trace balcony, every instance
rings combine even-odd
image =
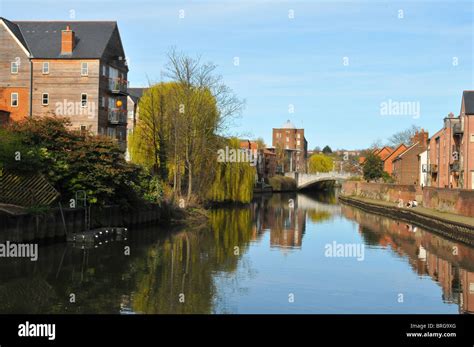
[[[129,81],[119,78],[110,78],[108,79],[109,89],[110,91],[115,94],[127,94],[128,82]]]
[[[461,135],[462,137],[463,133],[463,124],[459,122],[453,125],[453,134],[456,135]]]
[[[460,172],[460,163],[458,162],[456,162],[450,165],[450,167],[451,171],[454,172]]]
[[[114,124],[126,124],[127,122],[127,114],[125,110],[113,108],[108,110],[108,119],[109,123]]]

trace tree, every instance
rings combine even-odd
[[[210,142],[220,133],[224,131],[233,117],[240,113],[243,104],[222,81],[222,77],[215,72],[217,66],[211,63],[202,63],[200,59],[191,57],[172,49],[169,53],[165,76],[176,82],[180,89],[175,93],[176,101],[179,107],[181,121],[177,130],[179,137],[175,140],[181,142],[183,149],[181,155],[186,173],[187,200],[190,200],[193,191],[199,194],[203,193],[203,189],[208,189],[209,178],[213,178],[209,173],[210,158],[216,154],[216,148]]]
[[[325,154],[330,154],[332,153],[332,149],[327,145],[323,148],[322,152]]]
[[[372,153],[369,153],[364,163],[363,170],[364,179],[368,181],[375,180],[376,180],[382,177],[384,172],[383,167],[383,162],[381,158],[377,156]]]
[[[250,202],[252,198],[256,171],[248,162],[221,162],[223,163],[218,163],[214,180],[208,193],[208,199],[216,202],[232,201],[246,203]],[[226,143],[229,148],[240,150],[240,141],[234,137]]]
[[[411,127],[402,131],[396,133],[391,136],[388,140],[388,145],[391,146],[395,147],[401,144],[410,145],[412,144],[412,139],[416,132],[417,132],[421,129],[413,124]]]
[[[311,173],[322,172],[328,172],[332,170],[333,168],[333,159],[330,157],[326,155],[322,154],[313,154],[309,159],[309,172]]]
[[[170,82],[156,84],[150,87],[139,102],[140,116],[135,130],[130,139],[130,151],[132,161],[146,166],[154,175],[158,175],[163,182],[172,186],[174,198],[181,196],[183,191],[188,201],[193,197],[205,197],[218,171],[216,156],[217,150],[223,146],[222,136],[227,129],[231,120],[241,111],[243,104],[222,81],[222,77],[215,73],[216,66],[211,63],[202,63],[200,59],[187,56],[172,49],[169,53],[165,74]]]
[[[75,196],[76,191],[83,191],[87,193],[89,203],[98,205],[119,204],[126,207],[137,204],[143,199],[146,189],[151,188],[148,184],[150,176],[139,167],[126,162],[123,154],[115,141],[104,136],[96,136],[69,130],[70,122],[66,119],[50,117],[28,119],[20,123],[14,123],[6,130],[10,136],[19,136],[21,148],[27,148],[37,153],[37,157],[31,157],[27,152],[22,158],[23,165],[29,165],[48,179],[61,194],[64,201],[68,201]],[[6,167],[21,173],[13,167]]]
[[[259,137],[260,138],[257,138],[255,142],[257,143],[257,145],[258,149],[262,149],[266,148],[266,146],[265,142],[263,138]]]

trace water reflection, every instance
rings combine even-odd
[[[367,244],[389,247],[401,257],[407,257],[411,268],[420,276],[429,276],[441,286],[443,294],[442,298],[445,302],[458,304],[460,313],[474,313],[474,250],[469,246],[449,240],[411,224],[371,214],[343,205],[342,212],[346,218],[357,221],[360,233]]]
[[[288,312],[283,299],[288,286],[300,293],[300,304],[293,312],[320,312],[347,313],[346,305],[353,305],[352,293],[361,293],[357,299],[367,306],[373,305],[374,296],[365,282],[357,282],[358,274],[345,266],[324,259],[322,250],[329,237],[334,238],[341,234],[358,237],[377,254],[390,272],[394,256],[409,264],[401,280],[409,290],[419,285],[412,277],[413,272],[419,277],[439,284],[443,292],[437,303],[449,306],[435,306],[441,312],[449,312],[450,305],[457,305],[459,312],[474,312],[474,249],[407,224],[338,204],[337,193],[322,193],[318,195],[280,194],[259,197],[248,207],[213,210],[209,212],[209,223],[205,225],[172,229],[149,227],[130,231],[130,238],[104,244],[97,248],[84,249],[62,244],[41,246],[37,263],[22,259],[0,259],[0,313],[186,313],[243,312]],[[380,265],[371,261],[368,253],[368,261],[357,263],[357,270],[380,281],[378,303],[384,303],[383,295],[393,289],[383,287],[384,279],[379,275]],[[387,304],[381,313],[389,313],[396,308]],[[355,306],[350,306],[350,312],[366,312]],[[409,312],[419,312],[414,303]],[[344,292],[339,292],[341,283],[345,283]],[[436,290],[429,285],[430,296]],[[347,301],[337,294],[348,296]],[[270,253],[272,249],[284,251]]]

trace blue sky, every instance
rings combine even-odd
[[[131,86],[147,86],[148,80],[159,81],[166,59],[166,52],[173,46],[191,55],[201,55],[203,60],[215,62],[225,81],[247,105],[233,130],[234,134],[252,138],[262,137],[271,145],[271,128],[281,126],[288,118],[298,127],[304,127],[309,147],[329,145],[333,148],[355,149],[368,147],[377,139],[384,140],[394,133],[415,124],[426,129],[432,134],[442,127],[442,118],[450,112],[459,114],[462,90],[474,89],[473,53],[474,49],[473,0],[429,1],[248,1],[228,1],[92,0],[69,1],[65,0],[0,0],[0,15],[12,20],[68,20],[73,12],[76,20],[117,20],[130,66],[129,78]],[[406,114],[381,115],[381,104],[390,100],[397,102],[412,102],[420,106],[420,117]],[[288,18],[292,9],[295,18]],[[240,65],[233,64],[237,56]]]

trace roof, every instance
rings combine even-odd
[[[463,95],[464,109],[466,115],[469,115],[474,114],[474,91],[463,91]]]
[[[144,92],[149,88],[128,88],[127,90],[130,96],[134,97],[138,99],[142,97]]]
[[[295,125],[289,120],[286,120],[288,121],[284,123],[282,127],[282,129],[296,129]]]
[[[394,161],[399,159],[407,153],[413,149],[417,147],[418,147],[419,143],[420,142],[417,142],[407,148],[402,152],[395,158],[392,160]],[[420,154],[422,152],[421,150]]]
[[[400,144],[386,157],[384,161],[387,160],[394,155],[398,153],[396,152],[400,149],[398,148],[404,147],[404,150],[408,149],[406,148],[408,147],[404,144],[402,143]]]
[[[27,44],[24,38],[18,25],[6,19],[7,18],[0,17],[0,20],[2,20],[8,28],[11,31],[24,47],[24,48],[28,50]]]
[[[1,18],[20,42],[21,42],[34,58],[47,58],[51,59],[58,58],[76,58],[80,59],[91,58],[101,58],[114,32],[117,28],[117,22],[113,21],[17,21],[11,22],[3,18]],[[65,56],[61,54],[61,32],[69,25],[74,32],[75,36],[75,46],[72,54]]]

